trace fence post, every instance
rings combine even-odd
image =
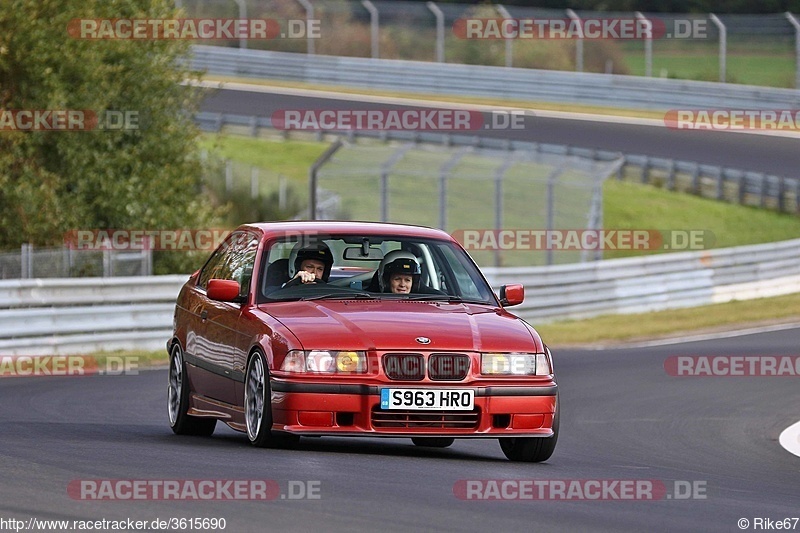
[[[379,54],[379,14],[378,10],[370,0],[362,0],[362,5],[366,8],[370,15],[371,39],[371,57],[376,59],[380,57]]]
[[[645,50],[645,77],[652,77],[652,32],[653,26],[651,21],[645,17],[642,13],[637,11],[635,14],[637,20],[642,21],[646,27]]]
[[[255,166],[251,166],[251,198],[254,199],[258,198],[260,196],[259,191],[259,169]]]
[[[380,202],[381,222],[388,222],[388,177],[393,167],[404,157],[405,153],[416,145],[416,139],[411,143],[406,144],[397,149],[381,166],[380,173],[381,178],[380,185]]]
[[[745,205],[746,195],[747,172],[743,172],[738,181],[738,204],[743,206]]]
[[[570,9],[566,9],[566,13],[571,20],[575,21],[580,29],[578,38],[576,44],[576,72],[583,72],[584,68],[584,33],[581,24],[581,20],[574,10]]]
[[[670,159],[668,174],[667,185],[667,190],[674,191],[676,184],[675,185],[676,177],[676,164],[674,159]]]
[[[691,187],[691,192],[696,195],[701,196],[700,185],[700,168],[698,163],[694,163],[691,178],[692,176]]]
[[[338,138],[312,165],[309,170],[309,220],[316,220],[317,204],[317,200],[316,193],[317,189],[318,171],[335,153],[342,145],[342,141]]]
[[[795,214],[800,214],[800,180],[795,180],[795,185],[794,189],[795,197]]]
[[[440,166],[439,181],[439,228],[446,231],[447,217],[447,206],[446,202],[447,188],[447,177],[452,169],[470,148],[466,147],[457,152],[447,161]]]
[[[503,40],[505,40],[505,67],[513,67],[513,39],[507,37]],[[512,19],[511,15],[506,8],[502,5],[498,4],[495,7],[502,18],[506,19]]]
[[[727,31],[725,26],[719,18],[715,14],[711,13],[709,16],[712,21],[717,26],[720,35],[719,40],[719,80],[722,84],[726,82],[726,61],[727,39]]]
[[[103,266],[103,277],[111,277],[113,274],[113,269],[112,262],[113,264],[112,249],[105,247],[102,252]]]
[[[247,9],[245,0],[233,0],[238,5],[239,13],[239,20],[243,21],[247,19]],[[247,49],[247,41],[245,37],[240,37],[239,42],[239,49]]]
[[[785,14],[786,17],[795,29],[795,61],[796,65],[795,80],[795,88],[800,90],[800,23],[792,13],[787,11]]]
[[[440,63],[444,63],[444,40],[445,36],[444,29],[444,15],[440,8],[433,2],[430,1],[426,4],[428,8],[434,15],[436,19],[436,61]]]
[[[786,212],[784,204],[785,195],[786,191],[786,183],[784,177],[779,177],[778,180],[778,196],[777,194],[778,210],[780,212]]]
[[[233,188],[233,175],[232,164],[231,160],[226,160],[225,165],[225,181],[226,193],[230,193]]]
[[[555,183],[557,179],[563,171],[563,167],[557,167],[547,176],[546,183],[546,189],[547,207],[546,214],[547,218],[546,223],[546,229],[549,233],[554,229],[555,217],[555,196],[554,191]],[[553,265],[553,251],[548,245],[546,252],[546,265]]]
[[[314,18],[314,7],[310,0],[297,0],[306,11],[306,29],[308,30],[311,26],[311,22]],[[307,55],[315,55],[315,50],[314,39],[313,39],[310,31],[308,31],[307,42]]]
[[[718,170],[716,186],[716,200],[722,200],[724,196],[723,193],[724,189],[725,171],[723,168],[719,168]]]
[[[498,231],[502,229],[504,221],[503,182],[505,175],[509,168],[515,164],[516,160],[513,153],[509,153],[508,157],[504,161],[501,166],[496,169],[494,177],[495,212],[494,221],[494,229]],[[496,247],[494,255],[496,267],[502,266],[502,259],[500,249]]]
[[[30,254],[30,250],[33,246],[24,242],[21,246],[20,261],[20,277],[23,279],[29,279],[32,277],[29,272],[31,260]]]
[[[287,178],[283,175],[279,175],[279,193],[278,198],[279,208],[282,212],[286,209],[287,197]]]
[[[643,184],[647,184],[649,180],[648,179],[649,170],[650,166],[650,161],[648,156],[645,156],[644,162],[643,162],[642,166],[640,182]]]

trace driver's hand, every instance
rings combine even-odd
[[[305,284],[312,283],[316,283],[316,278],[315,274],[305,271],[300,271],[295,277],[300,279],[301,283]]]

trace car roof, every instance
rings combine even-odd
[[[242,225],[239,229],[251,228],[261,230],[265,235],[276,234],[283,234],[287,231],[309,233],[317,232],[327,234],[356,234],[424,238],[453,241],[452,237],[447,233],[441,230],[423,226],[390,223],[351,221],[283,221],[281,222],[270,222],[254,223]]]

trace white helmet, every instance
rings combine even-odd
[[[417,258],[410,252],[401,250],[395,250],[386,254],[382,260],[377,271],[378,281],[381,292],[387,292],[388,284],[384,275],[387,265],[399,259],[409,260],[413,261],[415,265],[418,265]],[[418,286],[419,274],[419,268],[418,266],[414,275]]]

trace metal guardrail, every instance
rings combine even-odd
[[[418,93],[516,99],[520,100],[659,110],[698,108],[791,109],[800,106],[800,90],[631,76],[471,65],[433,63],[414,61],[313,55],[195,45],[191,64],[194,69],[225,76],[295,81],[308,83]]]
[[[0,281],[0,354],[44,355],[132,349],[157,350],[163,348],[170,335],[175,302],[181,286],[188,279],[188,275],[143,277],[38,279]]]
[[[736,299],[748,299],[800,292],[800,239],[788,241],[713,250],[663,254],[643,257],[608,260],[591,263],[524,268],[488,268],[482,269],[494,287],[509,283],[523,283],[526,288],[526,301],[513,311],[534,323],[545,320],[584,318],[606,314],[637,313],[726,302]]]
[[[526,300],[512,311],[535,324],[558,319],[575,319],[610,314],[654,311],[800,292],[800,239],[789,241],[706,251],[677,253],[565,265],[513,268],[485,268],[484,272],[494,288],[510,283],[523,283],[526,289]],[[174,301],[187,276],[155,276],[140,278],[119,278],[0,281],[0,354],[38,355],[56,353],[86,353],[98,350],[131,349],[161,350],[170,336]]]
[[[476,135],[458,135],[419,131],[349,131],[345,132],[317,131],[313,134],[318,141],[332,135],[353,141],[359,138],[370,138],[391,141],[426,143],[504,150],[528,151],[534,154],[565,156],[575,156],[593,161],[612,162],[622,157],[624,160],[615,177],[620,180],[632,175],[636,181],[734,203],[775,209],[784,212],[800,214],[800,180],[761,173],[688,161],[660,158],[636,154],[630,154],[565,145],[483,137]],[[236,127],[253,136],[258,136],[261,129],[274,129],[270,117],[262,117],[202,112],[196,115],[195,120],[203,130],[217,132],[228,126]],[[280,130],[279,134],[286,139],[293,133],[287,130]]]

